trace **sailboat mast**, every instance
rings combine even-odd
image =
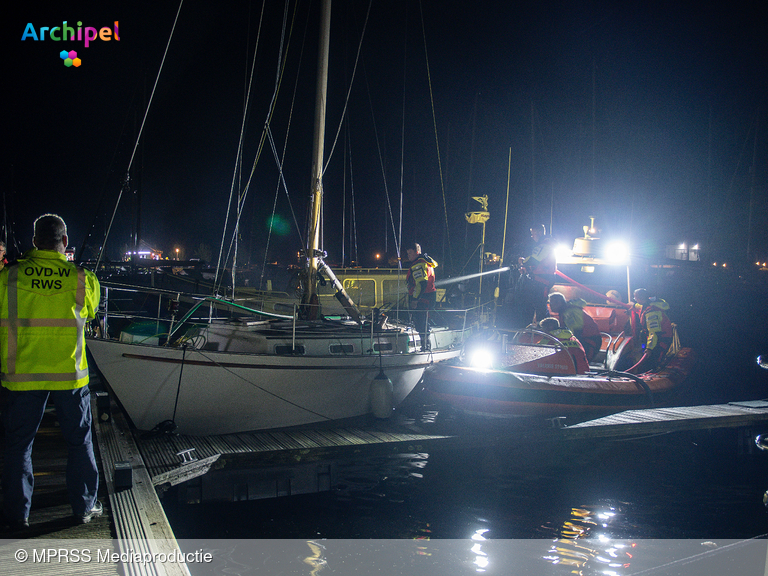
[[[312,191],[310,201],[310,210],[311,214],[307,238],[306,256],[308,261],[307,270],[307,286],[302,301],[305,313],[311,318],[318,317],[319,307],[316,291],[316,283],[318,267],[318,260],[317,255],[320,248],[320,227],[323,192],[322,178],[324,154],[325,121],[329,52],[331,5],[331,0],[322,0],[322,10],[319,43],[319,51],[313,149],[312,182]]]

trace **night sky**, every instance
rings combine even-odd
[[[763,1],[710,4],[666,2],[589,2],[391,1],[372,2],[347,114],[325,176],[325,246],[331,262],[371,264],[373,253],[395,255],[396,234],[405,242],[417,240],[453,274],[476,268],[472,252],[480,241],[480,225],[466,225],[463,212],[480,208],[471,196],[489,196],[486,250],[501,254],[509,156],[511,152],[507,249],[525,239],[530,222],[551,223],[557,240],[572,241],[593,215],[605,237],[623,237],[637,249],[697,241],[707,258],[768,260],[768,9]],[[32,219],[43,212],[57,212],[68,222],[71,244],[89,254],[102,243],[174,21],[177,4],[140,2],[20,3],[3,20],[6,74],[11,78],[10,98],[6,95],[3,165],[4,230],[13,250],[30,248]],[[123,195],[107,245],[107,257],[115,259],[132,240],[138,188],[141,192],[141,239],[166,253],[192,257],[218,252],[235,168],[247,81],[257,37],[258,49],[243,150],[242,183],[252,171],[275,82],[284,4],[268,0],[259,36],[260,2],[185,0],[133,164],[131,186]],[[305,212],[309,193],[319,1],[304,1],[288,9],[286,66],[271,124],[277,154],[282,154],[290,118],[284,175],[290,201],[279,183],[272,148],[265,143],[253,173],[241,224],[242,259],[261,264],[269,241],[267,260],[293,264],[305,232]],[[334,0],[326,156],[334,142],[369,3]],[[28,25],[58,27],[66,20],[69,26],[111,27],[118,19],[120,40],[84,42],[19,41]],[[83,64],[66,68],[60,50],[76,50]]]

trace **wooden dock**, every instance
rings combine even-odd
[[[370,419],[360,426],[319,427],[202,437],[167,434],[141,435],[132,430],[116,403],[107,396],[94,394],[94,422],[97,456],[101,470],[100,500],[105,504],[105,514],[86,525],[76,524],[71,516],[64,480],[67,452],[52,411],[47,411],[34,447],[36,487],[28,532],[4,534],[7,539],[0,547],[0,574],[54,574],[64,576],[85,573],[98,576],[190,576],[185,562],[106,562],[71,565],[19,563],[13,555],[21,548],[30,553],[54,539],[57,550],[82,550],[86,545],[115,554],[131,553],[156,557],[180,552],[158,497],[170,486],[175,486],[186,501],[255,499],[329,490],[334,484],[334,468],[340,460],[375,458],[395,454],[492,447],[532,451],[543,442],[567,450],[577,442],[723,428],[768,429],[768,401],[739,402],[719,405],[633,410],[568,425],[557,419],[536,425],[495,421],[485,424],[457,418],[443,427],[436,418],[401,418],[390,421]],[[527,466],[530,459],[520,458],[520,466]]]
[[[241,500],[276,497],[327,490],[334,484],[334,465],[338,460],[372,458],[393,454],[479,448],[493,445],[525,450],[542,442],[552,444],[660,434],[685,431],[768,426],[768,401],[717,405],[633,410],[565,426],[560,419],[552,419],[552,425],[527,426],[522,421],[513,424],[496,420],[484,425],[476,421],[472,427],[462,421],[446,427],[420,425],[411,420],[406,422],[370,421],[363,427],[311,428],[198,437],[175,435],[144,436],[137,438],[137,444],[150,475],[160,490],[182,482],[180,499],[187,502],[214,500]]]
[[[1,534],[4,541],[0,548],[0,574],[73,576],[79,574],[91,576],[191,576],[185,562],[161,562],[165,558],[179,558],[180,550],[124,417],[116,411],[106,420],[97,419],[96,395],[92,394],[95,436],[94,447],[100,471],[99,500],[104,504],[104,514],[80,525],[72,515],[65,483],[67,448],[55,419],[55,410],[47,409],[33,446],[33,460],[35,483],[29,529]],[[121,490],[115,484],[115,466],[116,462],[129,462],[132,474],[132,487]],[[20,562],[18,554],[26,554],[26,561]]]

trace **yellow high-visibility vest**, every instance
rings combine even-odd
[[[36,390],[63,390],[79,388],[88,384],[88,369],[85,351],[84,327],[87,320],[95,317],[100,297],[100,287],[96,275],[67,261],[65,255],[55,251],[32,249],[23,255],[18,263],[5,267],[0,273],[0,380],[3,386],[13,391]]]

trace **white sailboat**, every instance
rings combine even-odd
[[[330,25],[330,0],[323,0],[314,140],[312,214],[306,245],[308,286],[300,308],[301,316],[262,315],[210,298],[201,301],[179,321],[134,324],[109,339],[116,318],[125,315],[113,306],[103,312],[101,337],[90,337],[87,345],[98,370],[138,430],[151,430],[167,423],[166,428],[190,435],[209,435],[278,428],[349,418],[372,413],[384,417],[413,390],[428,365],[458,356],[465,329],[434,328],[429,335],[431,349],[422,353],[418,334],[412,327],[391,323],[382,317],[361,318],[350,298],[323,261],[319,241],[322,188],[324,125]],[[318,271],[331,281],[336,289],[336,296],[350,317],[331,320],[322,317],[315,288]],[[214,318],[214,308],[223,304],[238,310],[240,317]],[[185,299],[154,291],[158,310],[164,309],[164,298],[177,303]],[[204,323],[194,313],[206,310],[212,310]],[[107,290],[112,297],[118,292],[113,288]],[[150,330],[141,336],[141,328]]]

